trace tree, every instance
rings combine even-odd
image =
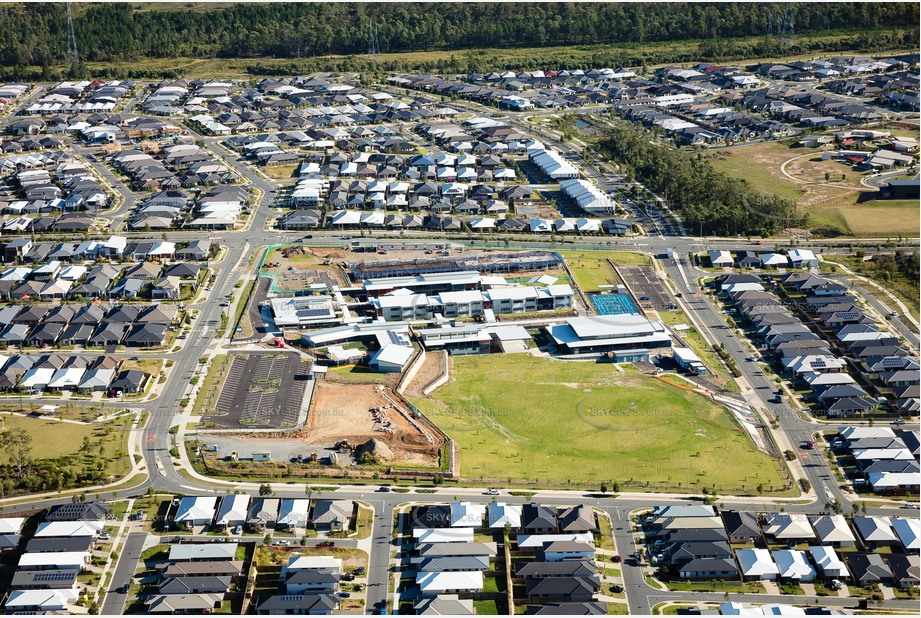
[[[607,485],[604,483],[602,483],[600,487],[600,491],[604,494],[607,493],[608,489]]]
[[[32,437],[26,430],[19,428],[16,428],[0,432],[0,446],[6,453],[16,471],[17,480],[22,480],[32,460],[31,454],[32,450]]]
[[[259,485],[259,496],[269,496],[274,495],[274,491],[269,483]]]

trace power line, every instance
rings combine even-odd
[[[66,5],[68,28],[68,30],[67,64],[69,68],[79,63],[79,54],[77,46],[71,7],[71,3],[69,1]]]

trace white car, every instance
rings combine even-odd
[[[486,494],[489,495],[500,495],[500,490],[496,488],[491,488],[487,490]]]

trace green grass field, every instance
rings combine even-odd
[[[608,263],[608,258],[618,266],[648,265],[649,261],[648,256],[636,253],[622,252],[578,251],[561,251],[569,267],[575,282],[584,293],[599,291],[601,285],[614,285],[623,283]]]
[[[62,466],[74,472],[82,471],[90,465],[112,477],[121,477],[130,471],[131,465],[127,453],[128,447],[127,443],[132,417],[124,416],[118,419],[104,423],[90,424],[81,424],[62,422],[54,419],[3,415],[2,430],[25,429],[32,438],[31,458],[38,461],[65,457],[69,459]]]
[[[623,373],[606,364],[550,360],[517,355],[454,357],[454,380],[434,394],[433,398],[413,402],[461,446],[461,475],[468,479],[509,479],[525,483],[564,485],[570,483],[590,487],[617,481],[624,485],[694,489],[700,484],[740,492],[753,492],[758,483],[779,490],[782,484],[777,467],[767,455],[757,452],[727,411],[690,392],[629,371]],[[734,461],[734,466],[720,465],[725,461]]]
[[[32,455],[34,459],[45,459],[74,454],[80,450],[84,438],[92,438],[94,429],[93,425],[66,423],[51,419],[20,417],[21,416],[2,415],[3,421],[2,427],[6,430],[19,429],[25,429],[32,438]]]

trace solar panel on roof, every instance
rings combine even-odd
[[[298,318],[303,318],[320,317],[328,315],[328,311],[325,309],[299,309],[295,311]]]
[[[884,358],[882,362],[884,368],[901,368],[904,363],[903,359],[899,357],[891,357],[887,358]]]
[[[824,360],[824,359],[819,358],[821,359],[817,359],[810,361],[810,367],[813,368],[825,368],[826,364]]]
[[[839,318],[849,320],[854,320],[859,318],[860,314],[856,312],[840,312],[837,314]]]
[[[39,573],[34,574],[32,578],[35,582],[67,581],[74,578],[73,572],[63,571],[44,571]]]

